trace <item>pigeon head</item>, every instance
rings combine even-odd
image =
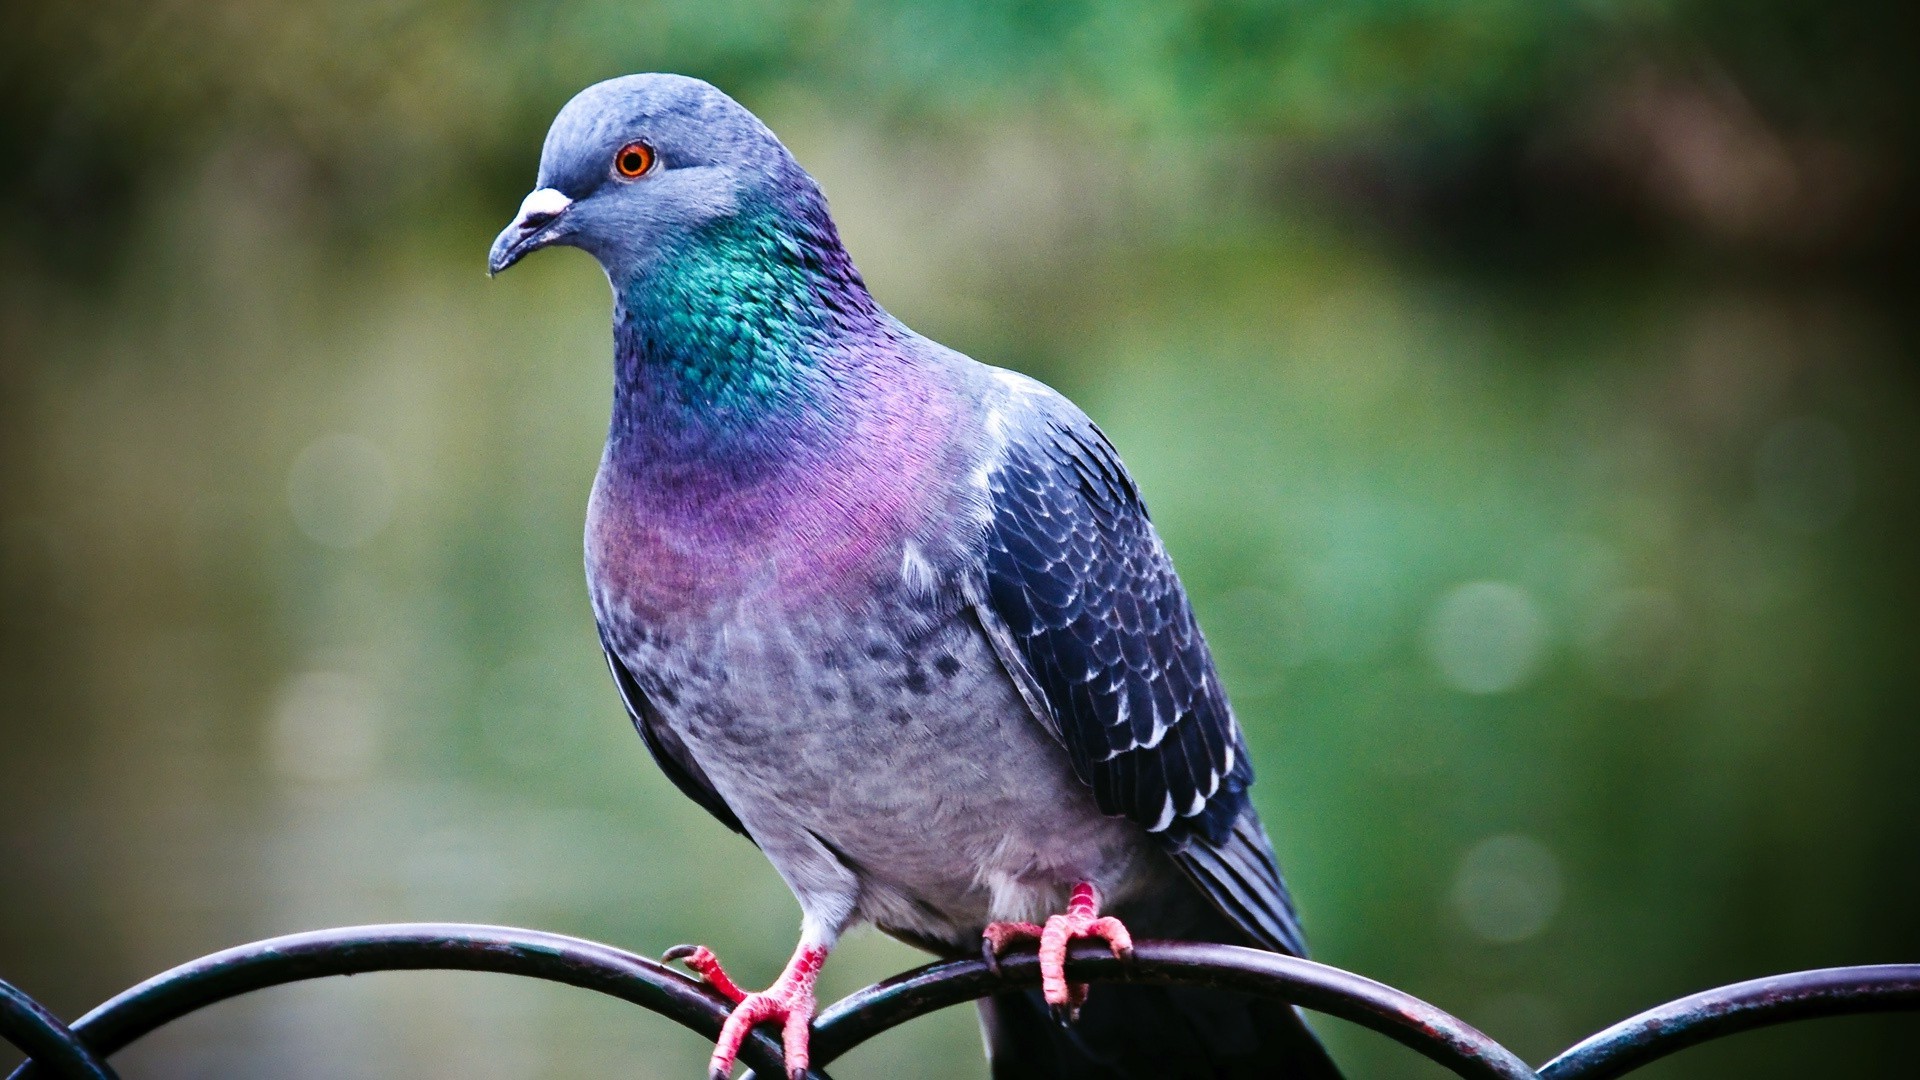
[[[497,237],[488,256],[489,273],[504,271],[532,251],[555,245],[574,246],[595,255],[617,287],[643,273],[665,253],[682,247],[740,215],[775,209],[810,217],[808,204],[822,203],[817,187],[768,128],[737,102],[704,81],[672,74],[639,74],[608,80],[582,90],[559,112],[544,141],[536,187],[525,199],[516,218]]]
[[[538,248],[567,244],[595,255],[613,285],[616,364],[622,402],[653,394],[699,405],[759,409],[806,400],[832,381],[822,370],[845,356],[848,336],[885,335],[890,324],[869,293],[841,242],[818,186],[767,127],[741,105],[705,82],[677,75],[643,73],[602,82],[583,90],[559,112],[544,142],[536,187],[490,249],[489,272],[498,274]]]

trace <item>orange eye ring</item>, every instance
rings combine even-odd
[[[621,147],[614,156],[613,163],[614,171],[622,177],[630,179],[639,177],[651,169],[655,160],[655,154],[652,148],[643,142],[634,141]]]

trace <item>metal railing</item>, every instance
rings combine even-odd
[[[1432,1005],[1373,980],[1327,965],[1251,949],[1220,945],[1141,941],[1130,960],[1118,960],[1096,942],[1076,947],[1068,959],[1077,980],[1215,987],[1269,996],[1376,1030],[1464,1077],[1480,1080],[1609,1080],[1689,1046],[1738,1032],[1812,1017],[1920,1009],[1920,964],[1878,965],[1799,972],[1734,984],[1682,998],[1634,1016],[1586,1039],[1536,1069],[1484,1034]],[[331,929],[268,939],[195,959],[126,990],[68,1026],[26,994],[0,980],[0,1036],[29,1057],[10,1080],[52,1077],[118,1080],[106,1058],[150,1031],[208,1005],[258,989],[322,977],[397,970],[468,970],[512,974],[596,990],[672,1019],[708,1039],[716,1037],[731,1004],[703,983],[662,963],[599,943],[539,931],[464,924],[395,924]],[[978,959],[930,964],[859,991],[820,1012],[812,1038],[813,1080],[827,1080],[823,1066],[884,1031],[943,1007],[1039,984],[1038,959],[1030,952],[1005,956],[996,974]],[[780,1044],[763,1030],[755,1030],[740,1053],[742,1062],[771,1076],[782,1076]]]

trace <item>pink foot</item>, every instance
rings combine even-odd
[[[1038,940],[1043,995],[1057,1017],[1068,1023],[1075,1019],[1088,994],[1087,984],[1070,984],[1066,979],[1064,964],[1069,941],[1079,938],[1096,938],[1106,941],[1115,957],[1125,959],[1133,953],[1130,932],[1118,918],[1098,915],[1099,897],[1093,884],[1082,882],[1074,887],[1066,913],[1051,916],[1042,927],[1029,923],[992,923],[983,933],[983,956],[990,967],[997,969],[997,957],[1011,944],[1027,940]]]
[[[743,1042],[754,1025],[773,1019],[781,1023],[785,1066],[789,1080],[799,1080],[808,1070],[810,1025],[816,1010],[814,983],[828,953],[823,947],[802,944],[776,982],[763,992],[746,993],[730,978],[712,952],[704,946],[679,945],[663,954],[663,961],[682,960],[722,995],[736,1003],[721,1031],[709,1063],[709,1080],[727,1080]]]

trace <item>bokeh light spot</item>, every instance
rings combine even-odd
[[[1429,656],[1444,679],[1457,689],[1473,694],[1493,694],[1515,689],[1534,674],[1545,651],[1548,624],[1529,592],[1503,581],[1478,581],[1461,585],[1446,594],[1435,607],[1427,624],[1426,643]]]
[[[332,434],[316,439],[301,451],[290,467],[287,486],[288,506],[300,531],[318,544],[341,549],[358,546],[375,537],[390,520],[394,506],[394,488],[388,456],[371,441],[358,435]]]
[[[272,750],[275,766],[285,775],[302,780],[326,783],[354,780],[370,775],[379,754],[381,705],[377,691],[365,677],[340,671],[318,670],[295,675],[282,687],[274,717]]]
[[[1535,937],[1549,925],[1560,907],[1563,890],[1560,862],[1553,852],[1539,841],[1523,835],[1507,834],[1485,838],[1466,853],[1457,870],[1451,897],[1456,912],[1473,935],[1494,943],[1516,943]]]

